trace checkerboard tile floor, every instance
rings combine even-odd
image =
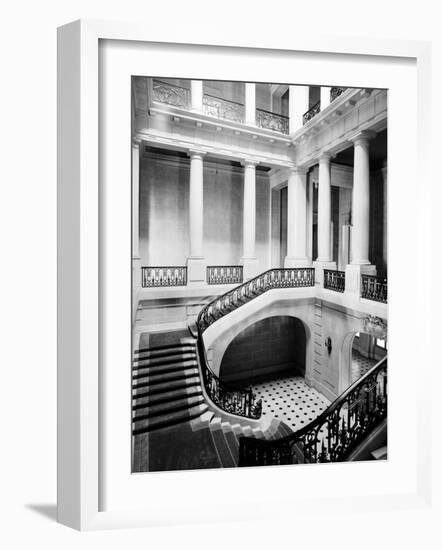
[[[357,380],[362,376],[375,365],[377,361],[374,359],[369,359],[361,355],[357,350],[353,350],[352,353],[351,383],[353,383]]]
[[[257,399],[262,399],[263,411],[263,416],[269,416],[280,419],[294,431],[299,429],[306,425],[317,417],[331,403],[323,395],[306,384],[303,377],[299,376],[278,378],[267,382],[253,385],[252,387]]]

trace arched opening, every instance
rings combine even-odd
[[[220,369],[220,377],[222,381],[240,383],[262,382],[284,376],[305,376],[306,352],[306,333],[303,322],[298,318],[287,316],[275,316],[260,320],[243,330],[231,341],[222,358]]]
[[[387,353],[387,341],[385,337],[378,337],[374,335],[363,332],[358,332],[354,334],[351,349],[350,385],[352,384],[362,376],[383,358]]]

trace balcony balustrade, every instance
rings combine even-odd
[[[367,275],[362,275],[361,288],[361,297],[367,299],[383,303],[387,303],[387,279],[379,277]]]
[[[261,128],[267,129],[281,133],[285,134],[289,134],[289,118],[283,115],[275,113],[261,109],[256,109],[256,125]]]
[[[320,112],[320,101],[319,101],[309,109],[303,116],[303,125],[304,125]]]
[[[345,88],[339,87],[332,87],[330,90],[330,102],[332,102],[344,92]]]
[[[152,267],[142,267],[141,273],[142,277],[142,288],[157,287],[164,287],[187,286],[187,267],[182,266],[160,267]]]
[[[243,266],[207,266],[207,282],[209,285],[228,284],[238,284],[243,282]]]
[[[244,123],[245,109],[243,104],[208,94],[203,94],[203,111],[206,115],[235,122]]]
[[[345,290],[345,272],[336,270],[330,270],[324,269],[324,288],[334,291],[343,293]]]
[[[190,90],[186,88],[154,79],[152,83],[152,97],[153,101],[170,105],[177,107],[186,109],[190,108]]]

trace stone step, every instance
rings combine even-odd
[[[173,412],[156,417],[133,421],[133,433],[134,435],[168,427],[188,421],[198,417],[208,410],[208,406],[205,404],[201,404],[196,406],[188,408],[184,410]]]
[[[224,432],[221,427],[221,423],[210,423],[210,428],[212,432],[212,436],[223,468],[234,467],[236,464],[226,440]]]
[[[149,357],[160,357],[166,355],[170,355],[182,353],[184,351],[189,351],[195,348],[195,342],[193,339],[183,343],[179,342],[175,344],[167,344],[160,346],[141,348],[134,351],[134,358]]]
[[[170,402],[176,400],[198,396],[202,396],[202,389],[200,385],[198,385],[176,389],[177,390],[167,391],[157,394],[140,396],[140,397],[135,396],[133,405],[133,409],[143,408],[148,405],[157,405],[157,404]]]
[[[199,375],[199,372],[197,368],[187,368],[177,371],[155,375],[144,376],[133,381],[133,389],[149,386],[159,385],[163,385],[168,382],[178,381],[183,379],[195,377]]]
[[[184,410],[197,405],[204,403],[204,399],[202,395],[198,396],[171,401],[154,405],[150,404],[141,408],[137,408],[134,412],[133,421],[146,418],[150,418],[166,414],[177,411]]]
[[[195,357],[190,359],[184,360],[158,366],[159,365],[151,366],[144,366],[144,365],[133,370],[133,379],[137,379],[142,378],[146,376],[157,376],[161,375],[165,373],[174,372],[178,372],[181,370],[188,368],[197,367],[197,363]]]
[[[196,350],[190,350],[188,351],[183,351],[182,353],[178,354],[165,355],[160,357],[147,357],[135,358],[133,362],[133,369],[137,369],[147,367],[158,367],[162,366],[181,362],[187,360],[196,360]]]
[[[139,387],[134,387],[132,392],[134,397],[139,396],[146,396],[154,394],[163,394],[166,392],[193,386],[200,386],[201,383],[199,375],[187,378],[181,378],[176,380],[168,381],[151,385],[143,385]]]

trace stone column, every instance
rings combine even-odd
[[[369,254],[370,187],[369,152],[369,141],[376,133],[368,131],[364,131],[353,137],[354,149],[354,168],[353,177],[352,210],[351,253],[351,263],[346,269],[346,290],[354,293],[360,295],[360,280],[362,274],[376,275],[376,266],[370,265]]]
[[[303,115],[309,110],[309,86],[301,86],[289,85],[289,131],[291,135],[303,126]]]
[[[202,112],[203,106],[203,81],[199,80],[191,80],[191,107],[192,111],[198,112]]]
[[[320,92],[320,105],[321,111],[325,109],[330,103],[330,95],[331,87],[321,87]]]
[[[255,248],[256,222],[256,166],[257,162],[253,160],[248,159],[243,162],[244,170],[244,191],[243,214],[243,256],[244,280],[247,280],[257,275],[258,268]]]
[[[137,141],[133,141],[132,144],[132,281],[133,287],[132,308],[133,320],[135,320],[135,316],[138,304],[139,293],[141,289],[141,261],[139,253],[139,186],[140,164],[140,143]]]
[[[287,200],[287,206],[288,210],[287,217],[287,256],[285,259],[285,267],[304,267],[308,265],[306,249],[306,227],[307,205],[307,191],[306,187],[307,173],[307,169],[295,168],[290,170],[288,181]]]
[[[319,159],[318,192],[318,257],[314,263],[316,270],[316,280],[321,286],[323,282],[323,269],[336,269],[336,262],[333,261],[331,255],[331,175],[330,164],[331,156],[326,153],[321,155]]]
[[[205,260],[203,254],[203,158],[205,153],[199,150],[189,150],[190,162],[189,208],[189,225],[190,253],[187,264],[188,270],[188,284],[204,284],[206,280],[206,269]]]
[[[256,126],[256,87],[255,83],[245,83],[245,124],[250,125]]]

